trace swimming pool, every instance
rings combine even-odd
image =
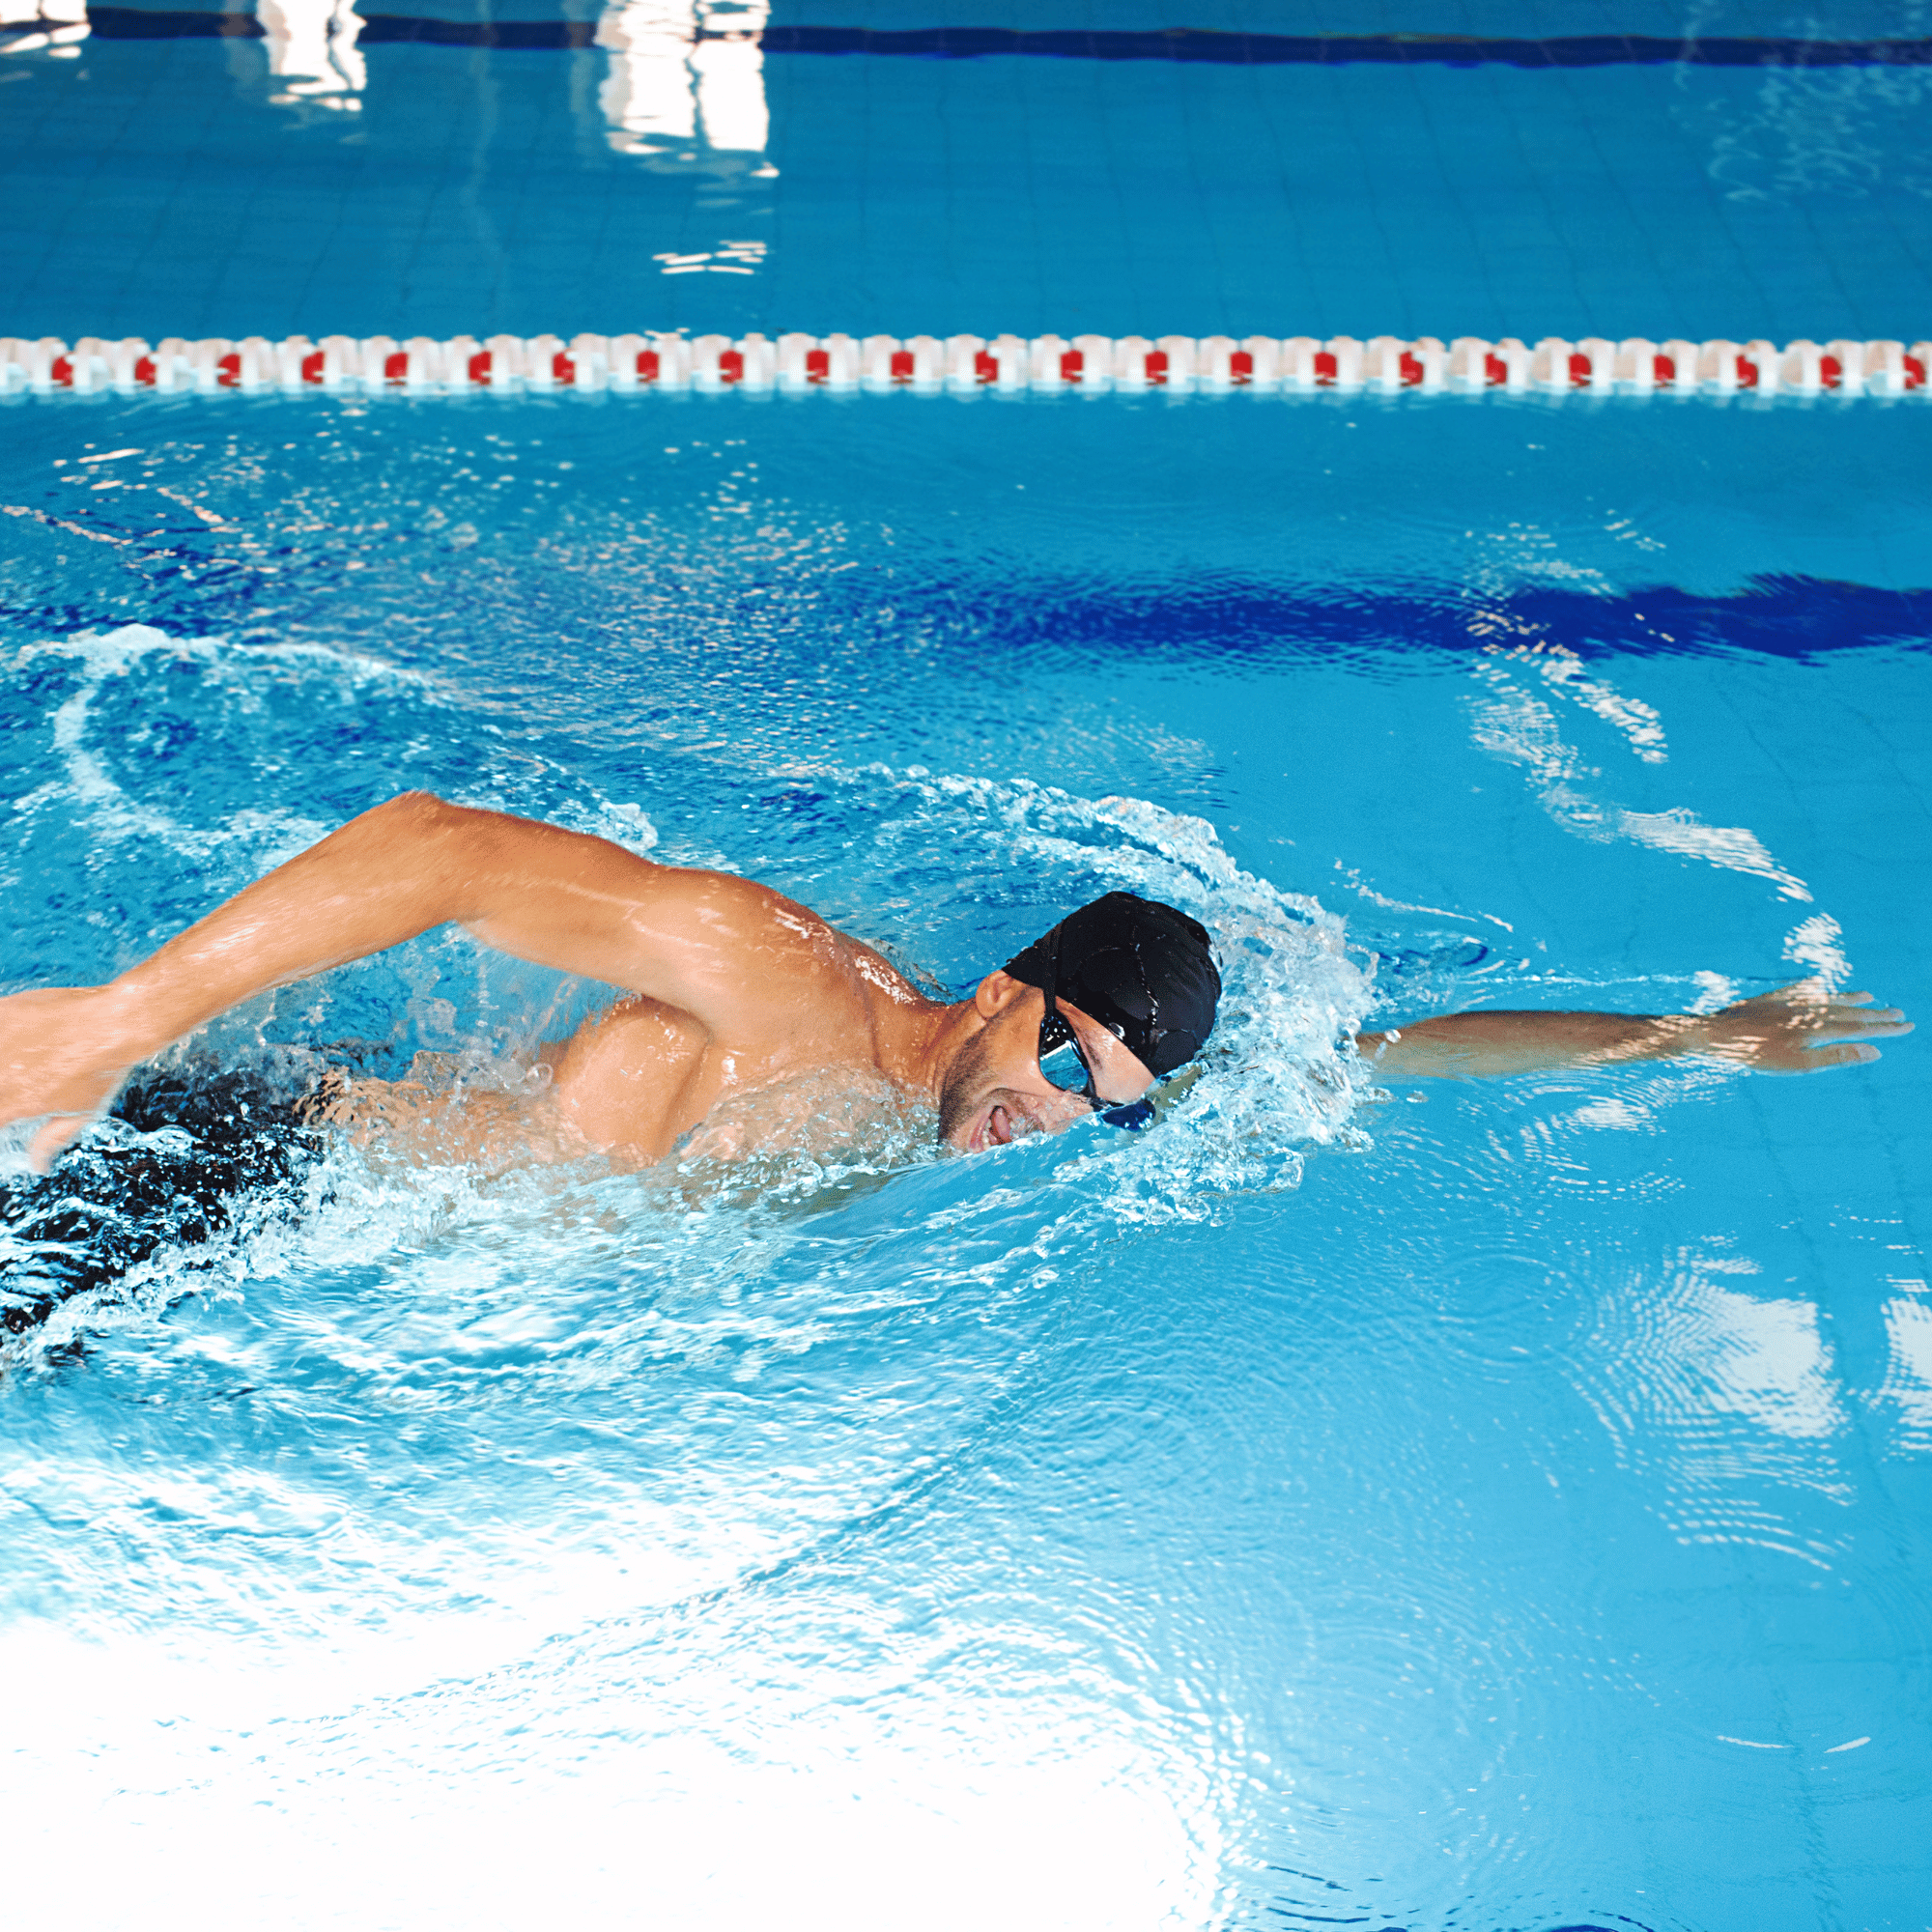
[[[1802,1083],[1693,1065],[1377,1094],[1333,1049],[1371,1009],[1388,1018],[1457,1005],[1688,1006],[1809,971],[1914,1005],[1927,935],[1924,419],[1913,405],[1531,398],[115,397],[20,400],[0,417],[15,984],[99,979],[349,812],[408,784],[515,809],[771,881],[956,989],[1050,911],[1111,884],[1189,905],[1216,924],[1232,997],[1208,1073],[1157,1130],[940,1161],[891,1133],[745,1176],[398,1172],[338,1151],[300,1213],[175,1257],[126,1296],[70,1308],[7,1366],[7,1817],[44,1923],[110,1926],[161,1902],[214,1924],[1648,1927],[1922,1924],[1931,1380],[1923,1242],[1926,1098],[1914,1041],[1874,1066]],[[1847,95],[1877,159],[1844,230],[1774,180],[1739,221],[1762,289],[1781,270],[1766,238],[1801,220],[1843,274],[1815,304],[1718,311],[1740,285],[1687,244],[1668,286],[1679,308],[1552,278],[1514,245],[1412,270],[1425,296],[1229,254],[1226,285],[1202,270],[1206,170],[1234,80],[1266,117],[1261,70],[1148,77],[1145,62],[765,55],[765,157],[734,173],[696,133],[678,165],[612,144],[607,51],[372,44],[357,112],[418,212],[511,185],[488,140],[427,165],[384,139],[428,144],[403,77],[467,74],[449,97],[554,171],[558,264],[601,203],[697,224],[705,196],[768,194],[772,242],[752,273],[670,276],[611,231],[611,307],[657,326],[1899,335],[1918,298],[1905,256],[1849,241],[1881,219],[1909,239],[1918,203],[1863,70]],[[547,275],[541,223],[500,259],[452,249],[446,306],[359,233],[289,232],[265,258],[276,171],[337,183],[345,221],[406,221],[349,193],[346,110],[268,99],[266,42],[106,41],[6,92],[139,82],[169,185],[94,204],[102,228],[197,218],[214,235],[214,143],[260,161],[260,191],[228,252],[168,246],[150,291],[49,248],[16,333],[571,327],[586,301]],[[1169,116],[1157,264],[1091,184],[1018,242],[972,210],[909,260],[866,213],[789,187],[811,130],[885,193],[930,87],[1007,166],[1094,123],[1119,98]],[[237,1057],[508,1055],[597,997],[445,937],[281,994],[207,1042]],[[1600,180],[1629,178],[1623,104],[1756,100],[1764,79],[1666,65],[1563,71],[1565,116],[1608,152]],[[1316,102],[1456,81],[1516,89],[1520,70],[1355,71]],[[1599,31],[1597,8],[1516,22],[1527,33]]]

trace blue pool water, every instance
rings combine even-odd
[[[1703,1008],[1809,972],[1921,1007],[1927,952],[1932,498],[1916,408],[1429,400],[283,399],[19,400],[0,414],[0,703],[9,986],[98,980],[348,814],[414,784],[770,880],[954,992],[1071,902],[1116,885],[1172,897],[1214,925],[1230,994],[1205,1074],[1158,1127],[939,1160],[911,1122],[859,1122],[838,1155],[646,1176],[405,1166],[348,1150],[208,1247],[174,1250],[7,1347],[0,1391],[0,1635],[11,1896],[46,1925],[895,1927],[1918,1928],[1928,1919],[1932,1390],[1923,1048],[1806,1081],[1688,1063],[1383,1092],[1337,1045],[1346,1030],[1461,1006]],[[753,273],[663,277],[613,229],[598,273],[618,321],[861,327],[983,287],[991,326],[1139,325],[1138,288],[1203,328],[1223,317],[1187,196],[1253,152],[1182,75],[1060,62],[799,64],[789,124],[863,151],[863,182],[902,183],[920,88],[1006,90],[956,114],[1030,182],[1129,84],[1167,113],[1160,259],[1125,251],[1111,174],[1052,187],[1098,238],[1082,259],[1044,222],[1014,244],[929,184],[930,250],[837,234],[781,130],[744,167],[692,136],[686,179],[610,145],[598,53],[371,47],[360,146],[340,147],[350,109],[272,103],[260,41],[24,53],[0,103],[143,85],[157,119],[120,128],[74,201],[120,255],[56,246],[57,199],[4,217],[47,242],[7,328],[604,327],[543,265],[600,198],[702,252],[706,195],[772,195],[772,247]],[[232,1014],[194,1046],[268,1066],[453,1052],[485,1087],[601,995],[438,934]],[[1922,237],[1910,142],[1856,74],[1873,172],[1839,228],[1790,184],[1738,213],[1708,149],[1680,148],[1768,289],[1786,242],[1813,264],[1773,332],[1915,331],[1912,251],[1847,240],[1861,221]],[[434,288],[370,240],[384,205],[345,171],[386,139],[447,149],[397,172],[399,196],[511,193],[518,171],[381,64],[436,54],[455,97],[572,185],[497,254],[465,243]],[[1413,314],[1446,335],[1485,276],[1500,328],[1624,314],[1518,250],[1444,249]],[[1284,331],[1387,310],[1399,278],[1357,250],[1320,275],[1262,247],[1224,257]],[[1766,80],[1667,67],[1564,73],[1566,125],[1627,185],[1630,94],[1653,109]],[[1631,194],[1684,327],[1751,332],[1690,211]],[[217,222],[220,143],[273,182],[314,174],[339,200],[301,228]],[[1350,186],[1398,243],[1433,226],[1459,160],[1418,188]],[[1388,8],[1368,29],[1503,33],[1504,23]],[[1601,7],[1525,10],[1509,32],[1602,32]],[[8,165],[70,176],[48,132]],[[162,233],[143,295],[124,241]],[[1733,32],[1824,28],[1724,9]]]
[[[328,36],[319,0],[282,0],[306,31],[278,38],[93,39],[72,62],[19,55],[0,82],[12,140],[0,240],[10,270],[9,331],[23,335],[525,334],[667,327],[721,331],[1292,334],[1916,339],[1932,300],[1925,0],[1799,6],[1784,0],[1553,0],[1505,7],[1441,0],[1292,9],[1223,0],[1175,15],[1164,4],[974,6],[967,20],[935,6],[776,0],[773,27],[1166,29],[1283,35],[1474,37],[1472,59],[1282,64],[1031,55],[952,59],[776,52],[717,41],[696,59],[676,37],[679,19],[726,33],[768,13],[759,0],[475,8],[465,0],[385,0],[380,18],[576,22],[607,44],[516,50]],[[1629,62],[1539,71],[1519,65],[1515,38],[1783,36],[1786,58],[1768,68]],[[1917,64],[1795,65],[1804,45],[1888,37],[1918,49]]]

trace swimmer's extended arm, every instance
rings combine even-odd
[[[766,1020],[809,974],[831,930],[780,895],[735,876],[661,867],[608,841],[547,824],[451,805],[425,794],[407,794],[367,812],[249,887],[107,986],[26,992],[0,1000],[0,1123],[52,1115],[34,1140],[30,1158],[43,1167],[108,1099],[129,1067],[252,995],[391,947],[445,923],[461,923],[480,940],[533,962],[615,984],[693,1014],[707,1025]]]
[[[1718,1057],[1775,1072],[1804,1072],[1875,1060],[1879,1052],[1872,1040],[1912,1031],[1899,1009],[1875,1008],[1869,993],[1832,995],[1817,980],[1804,980],[1724,1008],[1712,1015],[1624,1015],[1589,1012],[1474,1011],[1430,1018],[1394,1031],[1358,1035],[1356,1048],[1377,1072],[1388,1078],[1495,1076],[1541,1069],[1592,1066],[1687,1056]]]

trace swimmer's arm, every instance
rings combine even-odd
[[[661,867],[602,838],[409,793],[364,814],[247,888],[105,987],[31,991],[0,1000],[0,1123],[50,1115],[30,1151],[42,1165],[81,1130],[131,1066],[254,994],[380,952],[443,923],[460,923],[485,943],[539,964],[603,980],[689,1012],[707,1027],[768,1023],[835,937],[816,918],[763,888],[734,876]]]
[[[1625,1015],[1590,1012],[1476,1011],[1437,1016],[1383,1033],[1364,1033],[1356,1037],[1357,1050],[1378,1076],[1397,1080],[1420,1077],[1470,1078],[1693,1056],[1719,1058],[1774,1072],[1805,1072],[1876,1060],[1875,1038],[1898,1036],[1913,1030],[1898,1009],[1875,1008],[1868,993],[1832,995],[1817,980],[1806,980],[1735,1004],[1709,1015]]]

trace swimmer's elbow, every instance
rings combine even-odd
[[[427,791],[413,790],[398,794],[357,816],[317,849],[338,855],[339,863],[377,867],[380,874],[410,882],[413,891],[426,891],[433,882],[471,872],[480,853],[487,849],[492,814],[461,806]]]
[[[497,814],[482,812],[421,789],[399,793],[352,821],[357,830],[365,829],[386,847],[407,848],[443,843],[480,827],[481,823],[495,818]]]
[[[397,794],[361,815],[366,820],[401,825],[429,825],[446,821],[464,810],[426,790],[409,790]]]

